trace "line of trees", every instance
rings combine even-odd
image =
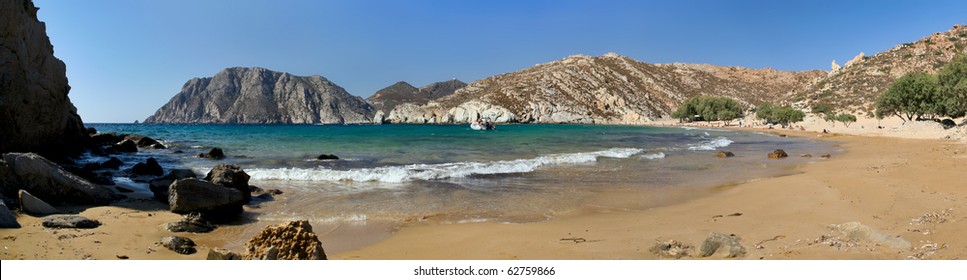
[[[729,121],[743,117],[743,113],[744,109],[740,103],[734,99],[728,97],[708,96],[696,96],[686,100],[677,110],[672,113],[672,117],[679,119],[681,122],[704,121],[710,122],[713,121]]]
[[[967,114],[967,54],[958,54],[935,75],[923,72],[917,72],[909,73],[894,81],[888,90],[879,96],[876,101],[876,117],[881,119],[890,116],[896,116],[905,121],[912,120],[934,119],[945,116],[953,118],[961,117]]]

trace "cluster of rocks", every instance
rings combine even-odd
[[[238,253],[216,248],[211,250],[208,255],[208,260],[237,260],[241,259],[258,260],[326,260],[327,256],[318,237],[313,231],[308,221],[300,220],[287,222],[277,225],[267,227],[257,234],[246,243],[244,253]]]
[[[747,252],[745,248],[741,243],[741,239],[737,236],[733,234],[725,234],[717,232],[711,232],[698,248],[697,253],[695,247],[680,241],[674,240],[666,240],[658,242],[649,250],[661,258],[671,258],[678,259],[686,257],[699,257],[703,258],[713,256],[717,256],[723,258],[741,258],[745,256]]]
[[[92,153],[98,155],[104,155],[126,153],[136,153],[141,149],[167,149],[167,146],[152,138],[146,136],[134,134],[117,134],[116,132],[102,133],[98,133],[91,128],[88,128]]]

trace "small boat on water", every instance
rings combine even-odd
[[[495,126],[493,122],[488,119],[479,119],[470,123],[470,128],[474,130],[495,130]]]

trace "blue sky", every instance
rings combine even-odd
[[[190,77],[208,77],[229,66],[259,66],[300,75],[323,75],[356,96],[368,97],[379,89],[402,80],[417,86],[455,78],[468,82],[562,58],[574,54],[601,55],[612,51],[647,63],[681,62],[789,70],[829,69],[831,59],[842,63],[861,52],[873,54],[967,22],[967,1],[576,1],[433,1],[421,0],[399,1],[232,1],[228,0],[204,1],[34,0],[55,49],[55,55],[66,62],[72,100],[85,122],[129,122],[145,119],[177,93]]]

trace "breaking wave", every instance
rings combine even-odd
[[[523,173],[531,172],[541,167],[568,164],[575,164],[595,162],[601,157],[610,158],[627,158],[642,152],[642,149],[628,148],[614,148],[606,150],[582,153],[557,154],[542,156],[535,158],[488,162],[465,162],[434,164],[416,164],[401,166],[392,166],[343,170],[334,170],[320,167],[308,169],[295,168],[254,169],[247,172],[254,180],[320,181],[357,181],[361,182],[370,181],[395,183],[422,180],[439,180],[453,178],[462,178],[474,175],[485,175]]]
[[[651,160],[662,159],[666,157],[666,156],[663,152],[660,152],[656,153],[644,154],[640,155],[640,158]]]
[[[688,150],[696,151],[707,150],[714,150],[718,148],[726,147],[735,142],[725,137],[717,137],[717,138],[706,140],[696,144],[689,145]]]

